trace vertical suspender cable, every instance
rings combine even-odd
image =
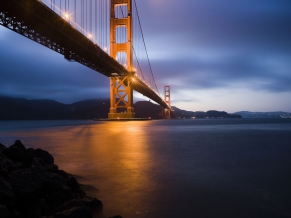
[[[87,6],[87,0],[85,0],[85,9],[86,7],[85,14],[85,20],[86,20],[85,24],[86,28],[85,29],[86,35],[87,37],[88,29],[88,6],[87,8],[88,4]]]
[[[90,33],[92,36],[92,0],[90,0],[90,4],[89,11],[90,9],[89,13],[90,17],[90,22],[88,23],[90,23],[89,27],[90,25]],[[91,40],[93,40],[93,35],[92,38]]]
[[[74,0],[74,17],[75,29],[77,24],[76,13],[76,0]]]
[[[83,0],[81,0],[81,28],[83,34]]]
[[[95,29],[96,43],[97,44],[100,46],[98,42],[99,38],[98,36],[97,38],[97,1],[96,0],[94,1],[95,3],[95,21],[94,19]]]
[[[105,7],[106,5],[105,12],[105,36],[106,42],[105,43],[105,47],[108,47],[108,37],[109,39],[108,32],[108,1],[105,1],[106,3]]]

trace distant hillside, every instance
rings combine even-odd
[[[162,119],[163,117],[163,109],[160,105],[154,104],[148,101],[139,101],[134,104],[134,108],[136,115],[136,117],[142,118],[146,118],[150,117],[153,119]]]
[[[0,120],[42,120],[65,119],[85,119],[104,118],[108,118],[108,112],[110,107],[110,103],[109,99],[98,99],[88,100],[76,102],[72,104],[66,104],[60,103],[56,101],[50,100],[29,100],[22,98],[16,98],[6,97],[0,96]],[[141,101],[134,104],[135,111],[136,117],[143,118],[152,117],[150,118],[157,119],[162,118],[163,108],[158,105],[152,103],[147,101]]]
[[[0,120],[34,120],[69,119],[83,119],[106,118],[108,117],[108,112],[110,107],[110,103],[109,99],[97,99],[80,101],[70,104],[65,104],[52,100],[29,100],[22,98],[13,98],[0,96]],[[240,111],[233,114],[230,114],[224,111],[220,111],[210,110],[206,112],[200,111],[188,111],[180,109],[172,105],[172,117],[175,118],[245,118],[291,118],[291,113],[278,111],[279,112],[258,112]],[[163,118],[163,108],[160,106],[149,101],[139,101],[134,104],[134,106],[136,117],[143,118],[151,117],[153,119],[159,119]]]
[[[283,112],[279,111],[275,112],[254,112],[244,111],[240,111],[235,113],[238,114],[242,116],[244,118],[291,118],[291,113],[287,112]]]
[[[219,111],[211,110],[206,112],[200,111],[195,111],[197,112],[182,110],[178,108],[173,106],[172,108],[174,116],[177,118],[242,118],[240,115],[236,114],[228,114],[227,112],[223,111]]]

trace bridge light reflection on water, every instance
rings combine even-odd
[[[87,190],[89,195],[96,197],[102,201],[104,205],[104,215],[112,216],[118,214],[132,214],[132,211],[147,211],[147,206],[139,202],[150,202],[145,199],[153,184],[152,178],[149,176],[154,163],[150,154],[149,137],[145,129],[149,128],[152,121],[126,122],[111,122],[99,123],[95,122],[87,125],[71,125],[59,126],[57,125],[71,121],[51,121],[50,123],[56,122],[57,126],[53,125],[47,128],[23,129],[12,133],[6,132],[7,137],[20,139],[27,147],[41,148],[48,151],[54,156],[56,164],[62,169],[76,176],[81,183],[91,185],[95,187],[99,190]],[[32,124],[39,128],[38,124],[47,123],[42,121],[31,121]],[[3,141],[0,143],[11,144]]]
[[[70,129],[69,138],[80,139],[71,144],[71,140],[68,140],[66,147],[70,147],[70,150],[77,152],[72,156],[71,154],[67,156],[63,152],[56,161],[61,162],[62,167],[73,173],[84,177],[82,182],[96,186],[100,191],[97,193],[91,190],[90,194],[102,199],[105,207],[104,213],[107,213],[106,208],[109,209],[112,215],[120,213],[122,207],[123,213],[138,210],[137,207],[143,207],[137,204],[134,199],[143,198],[144,187],[149,187],[152,183],[148,176],[152,163],[149,152],[148,137],[144,129],[150,122],[120,122],[111,122],[103,124],[84,127],[81,131],[78,127]],[[69,136],[58,135],[61,139]],[[68,131],[63,131],[63,134],[67,135]],[[70,161],[74,158],[74,164]],[[147,209],[143,208],[144,212]]]

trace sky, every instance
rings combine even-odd
[[[164,85],[171,85],[171,104],[181,109],[195,111],[217,110],[231,112],[244,110],[253,111],[280,111],[291,112],[291,0],[285,0],[142,0],[136,0],[149,57],[156,82],[160,93],[163,94]],[[66,103],[71,103],[81,100],[99,98],[109,98],[109,79],[102,75],[77,63],[68,62],[59,54],[5,28],[0,25],[0,94],[15,97],[23,97],[29,99],[51,99]],[[149,100],[138,93],[134,93],[134,100]]]

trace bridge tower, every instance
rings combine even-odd
[[[114,76],[110,77],[110,110],[108,114],[108,119],[125,118],[134,118],[135,116],[133,105],[133,90],[131,84],[133,81],[134,72],[133,69],[132,34],[132,0],[111,0],[110,11],[110,56],[116,60],[118,53],[122,52],[126,54],[126,58],[127,62],[126,66],[129,72],[132,72],[132,76],[128,76],[118,77]],[[118,42],[116,38],[117,32],[117,28],[121,27],[126,28],[126,34],[127,38],[125,42]],[[122,9],[127,8],[127,11],[123,11],[124,17],[120,18],[116,16],[116,11],[120,9],[119,7],[122,7]]]
[[[170,108],[165,109],[164,114],[165,114],[165,118],[168,119],[172,118],[171,117],[171,110],[170,95],[170,85],[166,85],[165,87],[164,85],[164,100],[169,107]]]

